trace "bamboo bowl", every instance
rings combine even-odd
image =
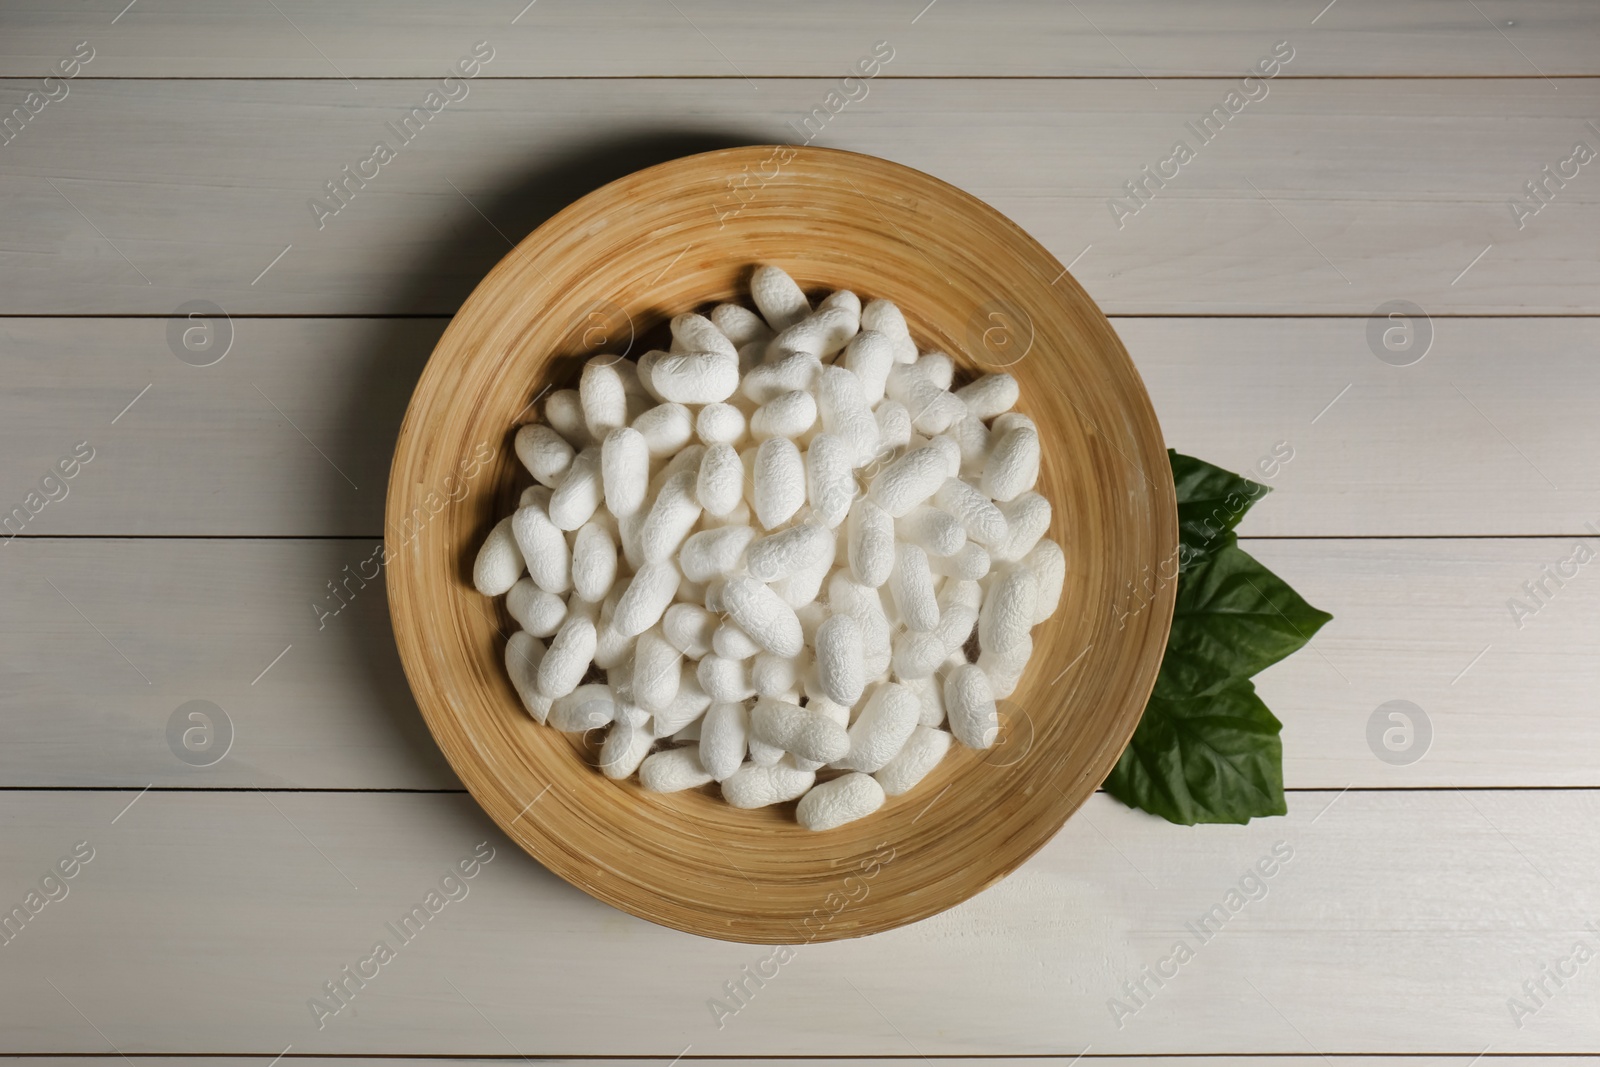
[[[639,171],[583,197],[530,234],[487,275],[454,318],[423,373],[401,428],[387,497],[388,589],[396,641],[413,693],[437,742],[473,796],[508,836],[549,869],[603,902],[665,926],[724,940],[781,945],[841,939],[897,928],[954,906],[1003,878],[1047,842],[1110,772],[1133,730],[1156,677],[1172,614],[1174,587],[1150,577],[1176,552],[1176,505],[1162,437],[1144,386],[1109,322],[1064,268],[1020,228],[980,201],[928,175],[873,157],[825,149],[761,146],[705,153]],[[1002,744],[982,754],[959,747],[915,789],[867,818],[828,832],[810,833],[793,822],[793,804],[755,811],[731,809],[710,789],[662,796],[600,775],[590,743],[532,722],[503,672],[503,646],[514,622],[472,587],[469,569],[482,538],[528,483],[510,443],[540,390],[575,384],[582,360],[600,351],[642,353],[644,338],[672,315],[727,299],[743,300],[753,264],[778,263],[809,290],[844,288],[899,303],[921,348],[943,348],[969,373],[1003,368],[1020,379],[1023,409],[1040,425],[1044,454],[1039,488],[1055,505],[1052,533],[1069,561],[1060,610],[1034,631],[1035,652],[1024,681],[1002,708]]]

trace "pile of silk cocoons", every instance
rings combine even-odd
[[[516,430],[515,453],[533,479],[515,512],[492,528],[474,563],[474,583],[483,596],[502,596],[518,627],[504,650],[510,680],[532,718],[566,733],[604,730],[599,769],[658,793],[718,785],[727,804],[748,809],[798,800],[795,817],[808,829],[826,830],[865,816],[915,787],[957,743],[979,750],[993,746],[999,729],[996,701],[1012,695],[1032,654],[1031,628],[1056,611],[1066,570],[1062,547],[1046,537],[1052,504],[1035,490],[1042,455],[1037,426],[1015,408],[1020,387],[1009,374],[986,374],[952,391],[955,365],[943,352],[919,352],[898,307],[836,291],[815,306],[784,270],[764,265],[754,271],[751,296],[759,314],[733,302],[671,320],[671,346],[631,360],[604,354],[586,362],[578,387],[549,394],[541,421]]]

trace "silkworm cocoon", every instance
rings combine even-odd
[[[823,366],[815,355],[803,352],[784,353],[771,362],[753,368],[745,374],[741,384],[741,393],[748,400],[758,404],[766,403],[782,393],[794,390],[812,391]]]
[[[930,351],[919,356],[915,365],[919,372],[941,390],[949,390],[954,378],[954,363],[949,355],[941,351]]]
[[[528,565],[529,576],[535,584],[550,593],[563,594],[571,588],[570,552],[565,538],[542,508],[537,505],[528,505],[517,510],[510,519],[510,526],[516,547]]]
[[[699,683],[696,671],[697,664],[686,661],[681,666],[677,691],[672,701],[666,706],[654,712],[652,718],[653,728],[657,736],[677,735],[689,724],[699,719],[711,702],[710,697]]]
[[[552,493],[551,489],[542,485],[533,485],[525,488],[519,497],[518,507],[524,507],[534,503],[547,510]]]
[[[1056,542],[1047,538],[1039,541],[1020,561],[1034,574],[1037,584],[1034,616],[1033,620],[1035,624],[1043,621],[1054,613],[1058,606],[1064,583],[1066,563],[1063,551]]]
[[[798,438],[811,428],[817,420],[817,403],[808,391],[792,390],[778,395],[758,408],[750,419],[750,432],[757,441],[773,437]]]
[[[674,456],[690,441],[693,430],[693,421],[689,410],[684,404],[668,402],[649,407],[632,420],[632,428],[642,435],[651,458],[658,459]]]
[[[815,772],[802,770],[787,758],[770,765],[747,764],[721,782],[723,798],[734,808],[753,809],[797,799],[805,794],[815,782]]]
[[[632,682],[635,702],[646,711],[653,712],[666,708],[676,696],[681,673],[682,653],[668,641],[659,627],[652,627],[640,635],[633,659]]]
[[[645,438],[638,430],[626,427],[619,427],[609,432],[603,440],[601,448],[601,476],[605,505],[612,515],[620,518],[633,514],[643,503],[650,479],[650,454]]]
[[[730,444],[720,443],[708,446],[701,459],[695,487],[696,500],[704,510],[715,516],[725,516],[743,501],[745,470],[741,458]]]
[[[745,416],[736,406],[723,402],[705,405],[695,418],[695,430],[701,441],[708,446],[737,443],[744,437],[746,426]]]
[[[888,376],[895,363],[894,343],[889,337],[876,331],[864,330],[856,335],[845,348],[842,365],[856,375],[861,383],[863,395],[869,406],[875,406],[883,399]]]
[[[731,340],[711,319],[692,313],[676,315],[669,325],[672,338],[672,352],[677,353],[715,353],[737,359],[737,343]]]
[[[895,530],[898,536],[917,545],[931,556],[951,556],[967,542],[967,535],[963,524],[947,511],[928,505],[919,505],[905,516],[895,521]]]
[[[589,520],[602,502],[601,449],[591,445],[578,453],[561,483],[553,492],[549,507],[549,519],[559,530],[566,531],[575,530]]]
[[[830,701],[848,706],[860,700],[866,681],[861,628],[854,618],[846,614],[835,614],[830,616],[816,629],[815,648],[818,685]],[[825,757],[824,763],[838,757]]]
[[[799,685],[801,674],[808,663],[799,657],[776,656],[768,652],[757,652],[750,662],[751,683],[761,697],[771,697],[795,690]]]
[[[635,703],[619,699],[617,705],[617,714],[616,719],[618,724],[634,727],[649,727],[650,734],[654,737],[654,730],[651,713],[647,710]]]
[[[514,439],[514,449],[519,459],[531,475],[542,485],[553,488],[568,469],[575,454],[572,445],[548,425],[531,422],[519,428]]]
[[[642,633],[658,621],[672,602],[681,576],[676,564],[671,559],[644,564],[629,580],[618,601],[611,624],[623,637],[631,637]]]
[[[546,399],[544,414],[549,425],[575,449],[581,449],[592,443],[593,438],[587,427],[582,402],[578,390],[566,389],[552,392]]]
[[[951,671],[945,680],[944,689],[945,706],[952,734],[968,748],[987,749],[993,745],[999,729],[998,714],[990,679],[983,669],[974,664],[964,664]]]
[[[851,744],[850,751],[831,765],[837,768],[871,773],[881,769],[899,752],[920,721],[920,703],[915,694],[904,686],[890,682],[878,686],[848,732]]]
[[[816,384],[817,404],[824,431],[840,438],[853,454],[855,467],[865,466],[877,455],[880,442],[879,426],[867,401],[859,377],[842,367],[828,366],[822,369]]]
[[[956,603],[941,611],[940,623],[934,632],[947,655],[958,652],[965,646],[978,622],[979,610],[964,603]]]
[[[507,643],[504,660],[507,671],[515,689],[525,708],[536,721],[542,724],[548,719],[552,705],[552,700],[537,689],[538,670],[546,652],[544,644],[529,634],[520,631],[512,635]]]
[[[739,769],[744,760],[748,745],[748,713],[742,703],[726,701],[712,703],[706,712],[701,727],[698,754],[702,767],[717,781],[727,779]]]
[[[852,574],[861,584],[875,588],[882,586],[888,579],[894,563],[895,530],[894,519],[870,498],[861,496],[851,507],[847,525],[847,557]]]
[[[480,549],[474,563],[473,578],[475,588],[484,596],[496,596],[506,593],[515,585],[525,569],[525,559],[514,532],[514,517],[508,517],[499,521],[491,530]]]
[[[1030,635],[1037,598],[1037,580],[1031,570],[1025,567],[1013,565],[1000,570],[988,590],[980,612],[979,637],[981,649],[1000,651],[1010,649]]]
[[[840,351],[859,330],[859,316],[846,308],[823,308],[778,333],[769,344],[769,350],[805,352],[821,359],[827,359]]]
[[[772,587],[784,602],[797,611],[816,601],[822,585],[833,568],[837,544],[835,536],[831,532],[820,542],[821,553],[812,560],[796,568],[785,577],[774,582]]]
[[[608,671],[627,660],[632,654],[636,641],[636,635],[623,635],[616,630],[613,624],[616,606],[620,599],[621,590],[614,586],[612,592],[606,597],[597,624],[597,644],[594,660],[597,667]]]
[[[761,537],[750,544],[746,554],[746,566],[750,575],[760,581],[770,583],[787,576],[799,569],[811,565],[828,553],[833,535],[821,524],[807,522]]]
[[[913,427],[925,434],[941,433],[968,412],[965,405],[957,398],[935,383],[919,365],[897,364],[891,371],[886,382],[886,392],[889,397],[904,405],[910,414]]]
[[[896,560],[887,586],[895,605],[908,628],[920,632],[931,632],[939,623],[939,612],[932,575],[927,555],[918,545],[902,543],[896,545]]]
[[[612,430],[627,424],[627,394],[622,377],[614,365],[622,360],[620,356],[602,355],[590,359],[585,365],[580,377],[579,394],[586,427],[594,440],[603,440]]]
[[[773,333],[760,316],[739,304],[721,304],[712,310],[710,318],[712,322],[734,346],[741,347],[754,341],[766,341]]]
[[[1034,487],[1040,468],[1040,441],[1036,430],[1029,425],[1011,425],[1007,430],[998,431],[982,473],[981,490],[998,502],[1009,501]]]
[[[810,313],[810,304],[803,291],[786,272],[776,266],[763,265],[755,271],[751,281],[751,298],[772,330],[778,333],[799,321]]]
[[[1012,695],[1024,672],[1032,653],[1033,643],[1029,635],[1008,649],[991,650],[985,649],[980,654],[976,665],[989,677],[994,697],[1001,700]]]
[[[614,584],[618,567],[617,548],[611,533],[602,523],[591,521],[580,527],[576,534],[572,551],[572,582],[575,593],[585,601],[598,602],[603,600]]]
[[[1035,422],[1028,416],[1020,412],[1009,412],[995,418],[991,425],[995,434],[1002,434],[1016,428],[1026,428],[1037,434],[1038,428]]]
[[[693,603],[677,603],[668,608],[664,615],[662,625],[663,633],[668,642],[686,656],[697,659],[711,651],[713,635],[720,622],[718,616]]]
[[[1011,374],[995,373],[985,375],[955,391],[955,395],[965,403],[971,415],[981,420],[989,420],[1012,409],[1019,399],[1020,391],[1018,382]]]
[[[690,471],[683,471],[666,480],[647,513],[638,533],[640,556],[645,563],[657,563],[669,559],[676,554],[698,521],[701,513],[701,506],[697,496],[697,475]]]
[[[702,658],[697,665],[696,674],[700,686],[714,702],[738,702],[757,694],[750,682],[750,660],[729,660],[713,654]]]
[[[694,743],[697,759],[698,755],[697,745],[700,737],[703,715],[686,726],[672,734],[670,739],[674,742],[681,743]]]
[[[549,724],[561,732],[580,733],[610,725],[614,721],[616,708],[615,696],[609,685],[604,683],[591,683],[577,687],[569,693],[555,700],[550,709]]]
[[[992,555],[996,561],[1009,562],[1020,560],[1030,552],[1048,530],[1052,516],[1052,507],[1045,497],[1035,491],[1028,491],[1001,505],[1000,509],[1007,519],[1009,530],[1008,536],[1001,545],[992,549]]]
[[[970,541],[961,550],[949,557],[930,557],[930,567],[935,574],[959,579],[977,581],[989,573],[991,566],[991,559],[988,552],[981,546]]]
[[[867,677],[871,677],[888,665],[890,653],[890,628],[878,590],[856,581],[843,571],[837,571],[829,578],[827,595],[830,611],[849,614],[861,628]]]
[[[670,353],[660,350],[651,350],[642,354],[638,359],[635,365],[636,376],[640,386],[647,395],[659,403],[664,399],[655,388],[653,382],[653,367],[658,360]]]
[[[873,330],[887,335],[895,345],[896,359],[902,363],[913,363],[917,357],[917,349],[910,335],[906,321],[897,306],[889,301],[880,299],[869,302],[862,309],[860,321],[862,330]]]
[[[942,691],[942,677],[937,672],[921,678],[901,682],[917,696],[919,703],[921,725],[925,727],[939,727],[945,722],[945,710]]]
[[[694,533],[684,543],[679,554],[684,577],[691,581],[704,582],[732,572],[740,566],[748,547],[758,534],[752,526],[724,526]]]
[[[756,450],[752,474],[754,511],[762,527],[769,530],[789,520],[805,502],[805,481],[803,461],[797,445],[785,438],[771,438],[761,443]]]
[[[947,473],[949,477],[957,477],[960,472],[962,458],[960,445],[956,438],[949,433],[942,433],[934,436],[928,443],[932,446],[943,450],[947,464]]]
[[[850,290],[836,290],[817,304],[818,310],[837,307],[848,309],[859,318],[862,306],[859,296]]]
[[[956,441],[960,457],[959,474],[979,476],[989,451],[991,436],[989,429],[983,422],[970,414],[955,421],[947,431],[948,435]]]
[[[752,737],[803,759],[824,764],[843,757],[850,749],[850,740],[844,727],[827,717],[793,703],[764,697],[757,701],[750,715],[750,728]]]
[[[784,760],[787,754],[784,749],[767,743],[756,737],[752,728],[752,733],[749,739],[749,761],[758,765],[769,766]],[[821,766],[813,761],[807,761],[791,756],[789,762],[801,769],[814,770]]]
[[[903,405],[896,401],[885,400],[876,406],[875,419],[879,427],[879,450],[880,454],[904,447],[909,443],[913,430],[910,413]]]
[[[619,721],[613,725],[608,732],[600,753],[600,770],[608,777],[614,779],[624,779],[630,776],[637,770],[652,748],[655,738],[647,724],[637,725]]]
[[[950,733],[921,724],[914,731],[898,755],[873,775],[888,796],[902,795],[913,788],[935,767],[942,761],[948,752],[953,739]]]
[[[594,623],[587,617],[570,613],[554,636],[539,667],[536,682],[539,693],[550,698],[561,697],[571,692],[579,684],[593,659],[596,648],[597,631]]]
[[[697,748],[685,747],[666,750],[649,755],[640,766],[640,782],[645,790],[655,792],[672,792],[699,787],[713,781],[713,776],[702,766]]]
[[[560,597],[541,589],[529,578],[521,578],[506,594],[506,608],[523,630],[534,637],[545,638],[554,634],[567,614],[567,603]]]
[[[803,646],[803,635],[795,611],[767,586],[753,578],[733,575],[723,585],[722,598],[724,609],[738,626],[766,650],[780,656],[797,656]]]
[[[748,660],[761,651],[761,647],[757,644],[738,626],[730,622],[723,622],[713,634],[712,641],[713,650],[717,656],[736,661]]]
[[[935,504],[961,521],[970,539],[984,546],[993,547],[1003,545],[1009,534],[1009,524],[1004,513],[977,488],[958,478],[947,478],[934,495]]]
[[[847,515],[857,492],[857,485],[853,474],[854,458],[850,449],[840,437],[830,433],[821,433],[813,437],[805,453],[807,497],[812,511],[820,521],[830,529],[838,527]]]
[[[695,352],[658,356],[651,365],[650,380],[655,390],[664,400],[688,404],[703,404],[724,401],[740,386],[738,358],[734,352]]]
[[[815,648],[815,632],[830,614],[825,603],[815,599],[811,602],[795,609],[797,617],[800,621],[805,646]]]
[[[931,676],[949,654],[948,648],[937,633],[911,631],[899,634],[894,638],[891,664],[894,678],[908,684]]]
[[[900,518],[933,496],[947,478],[946,454],[940,447],[928,445],[907,452],[883,468],[871,481],[868,491],[873,500],[894,518]]]
[[[696,473],[707,449],[704,445],[696,443],[687,446],[667,461],[652,478],[647,494],[647,500],[653,500],[660,492],[663,486],[673,477],[684,472]]]
[[[800,824],[810,831],[829,830],[867,816],[879,809],[885,801],[885,790],[871,774],[851,773],[814,786],[802,797],[796,810],[796,817]]]

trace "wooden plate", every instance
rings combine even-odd
[[[691,156],[637,172],[589,194],[537,228],[492,270],[456,315],[423,373],[400,432],[387,498],[388,586],[396,642],[415,697],[437,741],[471,793],[503,830],[546,867],[600,900],[648,920],[704,936],[754,943],[793,944],[861,936],[914,922],[960,903],[1007,875],[1050,839],[1112,769],[1152,688],[1168,632],[1175,590],[1176,504],[1162,437],[1142,381],[1105,317],[1062,266],[1019,227],[980,201],[930,176],[880,159],[831,149],[746,147]],[[922,348],[941,348],[970,371],[1005,368],[1021,381],[1023,409],[1038,422],[1045,449],[1039,489],[1055,504],[1052,534],[1065,548],[1069,567],[1060,611],[1034,631],[1035,654],[1018,692],[1003,705],[1003,743],[986,753],[957,748],[921,785],[868,818],[828,832],[810,833],[793,822],[793,804],[753,812],[730,808],[710,790],[659,796],[601,776],[583,740],[535,724],[523,710],[501,666],[510,618],[471,587],[470,568],[481,539],[528,482],[510,447],[515,426],[532,419],[531,401],[544,390],[574,384],[583,358],[602,351],[641,353],[640,339],[672,315],[727,299],[744,300],[753,264],[781,265],[808,290],[845,288],[898,303]]]

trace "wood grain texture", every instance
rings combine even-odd
[[[720,1030],[707,1004],[773,950],[690,937],[615,912],[555,878],[502,838],[469,798],[374,794],[147,794],[111,824],[135,793],[12,794],[3,831],[9,904],[79,839],[97,850],[62,901],[48,905],[4,951],[5,1051],[129,1052],[367,1053],[558,1056],[695,1057],[1056,1054],[1242,1053],[1453,1053],[1462,1065],[1479,1053],[1595,1052],[1600,988],[1585,967],[1518,1029],[1506,1001],[1581,938],[1594,945],[1596,854],[1578,827],[1600,819],[1600,793],[1552,791],[1446,792],[1295,794],[1289,816],[1195,833],[1095,797],[1043,851],[1012,877],[949,913],[872,939],[801,946]],[[459,861],[487,839],[496,857],[320,1031],[306,1001],[362,958]],[[1182,939],[1195,956],[1119,1028],[1107,1002]],[[1281,842],[1294,853],[1204,944],[1190,930]],[[107,963],[107,949],[147,964],[142,982]]]
[[[1467,1056],[1379,1055],[1346,1056],[1305,1053],[1281,1055],[1250,1055],[1251,1067],[1444,1067],[1461,1067]],[[1153,1067],[1229,1067],[1239,1061],[1233,1056],[1131,1056],[1121,1055],[1101,1056],[1089,1051],[1080,1055],[1030,1056],[1029,1063],[1047,1067]],[[481,1067],[482,1058],[440,1056],[427,1058],[342,1056],[338,1057],[300,1056],[291,1052],[283,1062],[299,1067]],[[145,1055],[140,1060],[151,1067],[259,1067],[256,1057],[203,1055],[194,1056]],[[111,1067],[127,1062],[113,1055],[13,1056],[9,1061],[19,1067]],[[1500,1055],[1489,1061],[1494,1067],[1592,1067],[1593,1057],[1548,1055]],[[555,1067],[658,1067],[659,1059],[541,1057],[540,1063]],[[1014,1058],[975,1056],[945,1058],[952,1067],[1012,1067]],[[929,1061],[916,1056],[887,1056],[855,1061],[882,1067],[916,1067]],[[750,1067],[769,1062],[761,1058],[719,1058],[713,1062],[722,1067]],[[789,1058],[786,1063],[798,1067],[836,1067],[838,1059]],[[691,1051],[679,1061],[685,1064],[701,1062]]]
[[[1228,81],[1179,81],[1157,90],[1142,81],[882,81],[825,125],[815,144],[867,152],[929,172],[992,204],[1043,243],[1109,314],[1335,313],[1365,316],[1386,300],[1410,299],[1432,313],[1594,313],[1600,278],[1589,235],[1600,228],[1600,182],[1573,179],[1521,230],[1506,203],[1586,136],[1600,101],[1600,80],[1276,81],[1207,145],[1185,127],[1224,102]],[[4,147],[8,210],[0,224],[0,313],[170,313],[188,299],[210,298],[232,313],[450,313],[515,240],[576,196],[643,165],[710,148],[806,138],[801,122],[830,92],[832,80],[560,81],[482,83],[404,143],[390,130],[428,91],[418,82],[179,82],[81,82]],[[1183,137],[1197,156],[1120,228],[1108,203]],[[348,204],[320,228],[309,204],[335,179],[349,182]],[[361,189],[341,171],[370,158],[380,137],[399,152]],[[0,86],[0,114],[23,99],[24,86]]]
[[[897,54],[884,76],[1150,76],[1242,73],[1279,39],[1289,38],[1306,48],[1302,72],[1329,75],[1549,75],[1597,73],[1595,53],[1584,45],[1598,28],[1592,9],[1577,0],[1480,3],[1481,11],[1447,0],[1413,0],[1403,5],[1322,12],[1323,4],[1287,5],[1251,0],[1193,5],[1174,0],[1079,0],[1077,7],[1041,0],[868,6],[825,0],[794,9],[739,4],[734,0],[689,0],[673,6],[637,0],[604,5],[443,2],[362,0],[331,6],[308,0],[277,0],[277,6],[176,0],[143,0],[113,23],[121,4],[93,8],[13,7],[0,51],[0,76],[40,76],[78,39],[91,39],[99,51],[85,77],[436,77],[473,42],[487,38],[497,52],[484,77],[842,75],[878,38],[893,42]]]
[[[1600,342],[1590,319],[1434,319],[1432,351],[1418,364],[1398,369],[1376,360],[1367,344],[1367,319],[1144,319],[1112,320],[1147,385],[1169,445],[1255,477],[1275,490],[1246,520],[1249,534],[1271,536],[1576,535],[1600,520],[1600,474],[1586,458],[1600,448],[1600,427],[1588,416],[1600,391]],[[71,484],[68,499],[48,505],[22,528],[23,535],[382,536],[382,489],[401,415],[428,352],[447,324],[444,320],[235,319],[235,350],[213,367],[194,368],[174,357],[162,319],[3,319],[0,330],[0,512],[21,501],[50,467],[78,441],[90,441],[97,456]],[[1293,456],[1274,468],[1273,453],[1282,444]]]
[[[370,571],[377,540],[332,541],[39,539],[0,549],[0,685],[26,713],[0,718],[0,787],[119,787],[460,788],[421,723],[395,657],[381,580],[363,587],[349,575]],[[1363,540],[1246,540],[1243,546],[1335,619],[1300,653],[1258,677],[1261,695],[1284,722],[1285,781],[1291,788],[1499,786],[1600,786],[1592,754],[1600,743],[1593,707],[1592,649],[1600,644],[1600,584],[1587,566],[1519,627],[1506,602],[1574,551],[1569,539]],[[191,768],[173,757],[164,730],[177,707],[192,698],[214,701],[232,718],[236,737],[229,757],[211,768]],[[1435,735],[1427,757],[1405,768],[1383,764],[1366,747],[1366,721],[1381,703],[1409,699],[1431,716]],[[319,614],[339,607],[326,583],[348,580],[349,606],[319,623]],[[253,686],[250,682],[291,643],[293,649]]]
[[[883,838],[904,836],[916,853],[878,874],[880,892],[814,936],[825,941],[885,931],[945,910],[997,881],[1041,847],[1111,770],[1144,709],[1165,646],[1175,587],[1155,589],[1147,609],[1121,618],[1097,607],[1177,553],[1176,507],[1159,426],[1133,366],[1104,316],[1040,246],[993,209],[930,176],[865,155],[771,146],[706,153],[641,171],[580,199],[518,245],[482,282],[446,331],[425,369],[401,426],[385,518],[394,527],[428,514],[439,535],[397,544],[386,575],[401,662],[430,730],[466,787],[513,839],[561,876],[621,909],[691,933],[757,943],[787,944],[814,914],[817,894],[873,859]],[[503,637],[467,576],[486,532],[513,509],[525,473],[505,443],[546,388],[570,384],[584,357],[617,351],[616,339],[591,335],[589,313],[599,304],[617,308],[642,339],[676,314],[747,296],[750,272],[760,263],[778,263],[807,291],[847,289],[899,305],[920,348],[946,350],[965,374],[1005,368],[1015,376],[1044,451],[1037,489],[1055,506],[1050,534],[1070,550],[1062,610],[1033,629],[1033,665],[1010,700],[1031,715],[1033,743],[1020,760],[969,750],[954,753],[913,791],[886,804],[875,816],[820,834],[799,827],[787,806],[742,812],[703,791],[646,797],[635,783],[607,781],[575,740],[533,723],[505,677]],[[1026,308],[1029,350],[991,342],[992,313]],[[727,176],[759,172],[764,183],[753,199],[719,215]],[[455,492],[467,462],[497,440],[502,446],[483,475]],[[915,825],[930,799],[944,796],[945,817]],[[520,814],[548,792],[539,820]],[[1081,661],[1069,678],[1051,666]],[[883,203],[864,201],[862,187],[875,189]]]

